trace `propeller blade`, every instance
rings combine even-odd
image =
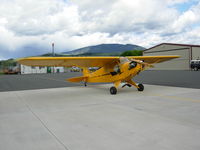
[[[144,62],[140,60],[133,59],[129,59],[126,57],[120,57],[120,64],[125,64],[123,63],[134,61],[145,66],[146,67],[154,67],[154,65],[147,63]]]
[[[147,67],[154,67],[154,65],[147,63],[144,62],[140,60],[132,59],[130,60],[133,61],[134,61]]]

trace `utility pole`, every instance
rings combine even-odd
[[[52,43],[52,56],[54,57],[55,56],[54,49],[54,43]],[[53,66],[53,71],[51,72],[55,73],[55,66]]]
[[[52,56],[54,57],[55,56],[54,49],[54,43],[52,43]]]

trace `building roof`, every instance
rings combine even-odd
[[[170,43],[163,43],[156,45],[145,50],[143,51],[146,51],[152,49],[161,45],[165,45],[163,44],[170,45],[181,46],[194,47],[200,47],[200,45],[186,44]]]

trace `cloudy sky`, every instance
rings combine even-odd
[[[200,44],[200,0],[0,0],[0,60],[3,59],[14,58],[41,54],[51,52],[51,43],[54,42],[56,52],[61,52],[86,46],[104,43],[136,44],[148,48],[157,44],[164,42],[196,44]]]

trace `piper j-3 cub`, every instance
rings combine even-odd
[[[117,90],[121,83],[125,83],[122,87],[128,86],[129,87],[133,86],[137,88],[139,92],[144,90],[144,86],[141,84],[136,84],[132,79],[142,71],[150,67],[153,67],[153,64],[163,62],[172,59],[180,57],[178,56],[131,56],[129,57],[33,57],[23,58],[18,61],[20,63],[24,65],[31,66],[60,66],[69,67],[76,66],[83,69],[82,70],[83,76],[79,77],[76,77],[68,79],[67,80],[71,82],[84,82],[85,86],[89,83],[100,82],[111,82],[115,84],[110,89],[110,93],[112,94],[116,94]],[[98,67],[98,69],[94,71],[90,71],[89,68],[91,67]]]

